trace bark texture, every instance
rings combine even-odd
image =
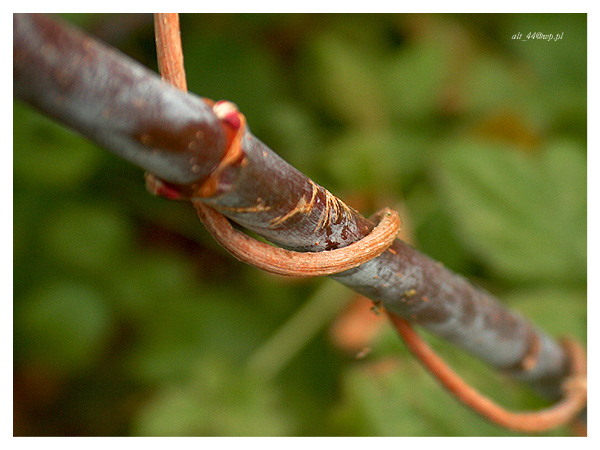
[[[75,29],[42,15],[13,14],[13,58],[14,94],[42,112],[68,126],[120,156],[168,181],[180,183],[192,183],[206,177],[220,161],[225,147],[225,137],[219,122],[207,104],[199,97],[184,93],[168,84],[134,60]]]

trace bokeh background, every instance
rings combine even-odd
[[[211,240],[189,205],[151,197],[145,190],[141,171],[15,101],[14,106],[14,435],[407,436],[498,436],[515,434],[491,425],[458,404],[417,364],[382,317],[370,310],[370,302],[328,279],[292,280],[267,274],[237,262]],[[254,134],[308,176],[367,215],[386,205],[401,210],[406,241],[487,289],[553,335],[569,334],[586,341],[586,126],[587,18],[576,14],[443,15],[200,15],[180,17],[189,89],[204,97],[233,100],[247,117]],[[156,70],[152,15],[64,15],[63,17]],[[538,408],[547,404],[530,391],[432,336],[426,338],[476,387],[514,409]],[[561,40],[528,39],[528,33],[561,34]],[[574,430],[564,427],[547,434],[570,435]]]

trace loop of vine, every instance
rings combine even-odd
[[[386,209],[380,213],[381,221],[369,235],[353,244],[336,250],[320,252],[293,252],[265,244],[233,229],[228,219],[195,197],[192,201],[200,219],[218,242],[238,259],[267,271],[288,276],[318,276],[338,273],[360,265],[378,256],[392,244],[400,227],[400,221],[396,212]],[[564,396],[558,403],[545,409],[528,412],[512,412],[498,405],[474,389],[454,372],[427,344],[416,332],[408,321],[388,312],[389,317],[399,334],[412,352],[428,371],[462,403],[497,425],[520,432],[542,432],[570,422],[575,419],[587,403],[587,372],[585,351],[573,340],[563,340],[563,347],[570,360],[570,373],[563,384]],[[187,90],[181,45],[178,14],[168,14],[156,13],[155,26],[159,69],[164,79],[182,90]],[[245,123],[240,113],[239,123]],[[239,114],[235,110],[227,113]],[[160,184],[160,179],[152,182]],[[245,132],[242,126],[239,132]]]

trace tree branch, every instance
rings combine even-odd
[[[159,77],[126,56],[65,25],[42,16],[14,14],[14,91],[16,96],[124,158],[167,181],[241,225],[286,249],[316,252],[342,248],[367,236],[375,225],[284,161],[248,131],[243,135],[235,154],[228,152],[234,129],[217,118],[208,104],[197,96],[186,94],[160,81]],[[403,317],[462,348],[499,369],[529,383],[552,400],[561,396],[561,385],[569,371],[567,356],[559,343],[518,314],[506,308],[492,296],[396,238],[392,245],[378,257],[360,266],[331,277],[378,303],[391,313]]]
[[[105,148],[168,181],[176,183],[193,183],[206,177],[217,166],[225,151],[226,137],[210,106],[197,96],[185,93],[161,81],[159,77],[130,58],[81,32],[42,15],[13,14],[13,56],[14,94],[37,109],[79,132]]]

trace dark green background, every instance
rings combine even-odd
[[[141,171],[14,101],[14,434],[21,435],[305,435],[478,436],[515,434],[489,424],[454,401],[415,361],[385,323],[367,345],[372,351],[362,359],[343,349],[331,335],[353,294],[327,279],[296,281],[266,274],[237,262],[214,243],[201,226],[190,205],[156,199],[145,192]],[[487,289],[552,334],[586,338],[586,124],[587,18],[583,15],[252,15],[182,15],[182,34],[189,89],[204,97],[233,100],[247,117],[253,133],[300,170],[367,215],[385,205],[400,209],[407,238],[413,245]],[[156,70],[151,15],[65,15],[70,20]],[[537,408],[546,404],[528,390],[432,337],[432,344],[476,386],[514,409]],[[559,41],[511,39],[517,33],[563,34]],[[563,427],[550,435],[568,435],[572,431]]]

